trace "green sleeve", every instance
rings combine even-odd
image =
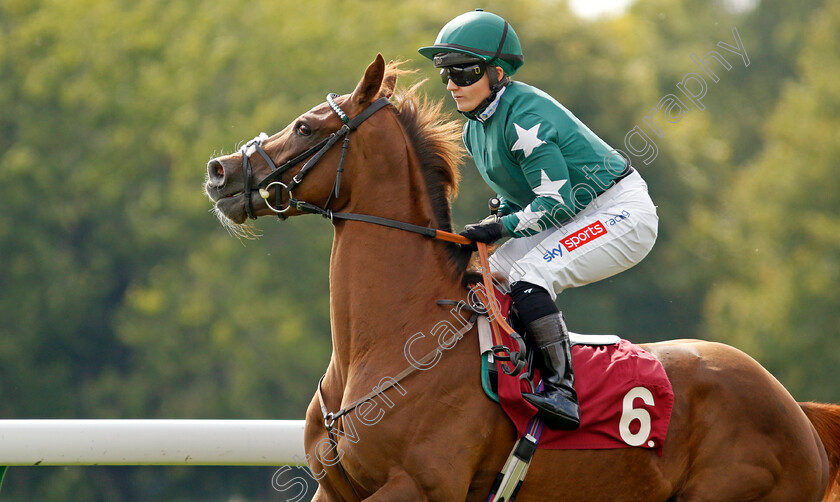
[[[531,203],[521,210],[503,217],[502,221],[508,234],[517,237],[530,236],[562,223],[574,216],[576,212],[569,179],[569,169],[558,143],[558,133],[548,121],[542,121],[537,115],[529,114],[517,118],[521,123],[514,124],[507,133],[507,141],[511,148],[511,152],[522,171],[535,197]]]
[[[501,202],[498,212],[499,216],[504,216],[520,210],[522,209],[512,202],[497,194],[497,196]]]

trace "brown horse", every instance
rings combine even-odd
[[[399,68],[376,57],[351,95],[331,96],[274,136],[257,138],[237,153],[210,160],[206,190],[227,225],[282,211],[283,217],[312,212],[333,216],[335,232],[330,265],[332,357],[320,386],[324,409],[332,413],[363,400],[340,419],[328,417],[333,430],[329,436],[317,393],[307,411],[305,438],[308,464],[319,483],[315,501],[484,501],[515,440],[513,427],[498,405],[484,396],[479,381],[478,344],[474,330],[462,337],[438,328],[444,324],[463,325],[461,313],[435,303],[440,299],[466,300],[467,292],[463,285],[469,253],[457,246],[401,229],[340,217],[338,212],[377,216],[419,226],[451,230],[449,201],[457,189],[461,126],[440,117],[440,107],[416,99],[413,88],[401,96],[393,96]],[[727,345],[694,340],[679,340],[642,346],[662,362],[674,388],[675,402],[663,455],[639,448],[608,450],[538,450],[517,500],[634,501],[837,501],[840,454],[840,406],[796,402],[777,380],[749,356]],[[396,377],[430,349],[425,366],[393,385]]]

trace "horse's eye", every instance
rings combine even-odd
[[[301,122],[296,127],[296,131],[298,135],[303,136],[307,136],[311,135],[312,131],[310,127],[306,124]]]

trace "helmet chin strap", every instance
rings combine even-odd
[[[491,93],[495,94],[503,87],[504,87],[511,81],[508,75],[503,74],[503,76],[500,81],[494,72],[491,78],[490,76],[490,83]]]
[[[486,72],[488,77],[491,91],[488,97],[486,98],[473,110],[461,113],[469,119],[476,119],[481,112],[496,99],[499,90],[507,85],[510,81],[509,77],[503,74],[503,78],[499,79],[496,69],[497,67],[494,66]]]

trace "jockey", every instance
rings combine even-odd
[[[490,258],[491,271],[507,279],[515,310],[526,329],[526,342],[541,352],[540,362],[545,388],[541,394],[525,394],[525,398],[537,407],[547,426],[562,429],[576,429],[580,423],[580,409],[575,390],[569,338],[562,314],[555,304],[556,295],[565,290],[601,280],[633,267],[649,253],[657,237],[658,219],[644,180],[628,161],[609,146],[560,103],[538,88],[509,79],[523,65],[524,59],[517,33],[503,18],[480,9],[457,16],[441,29],[434,44],[418,50],[436,65],[459,110],[467,119],[462,138],[483,179],[498,194],[501,204],[498,214],[466,228],[460,235],[488,244],[512,236]]]

